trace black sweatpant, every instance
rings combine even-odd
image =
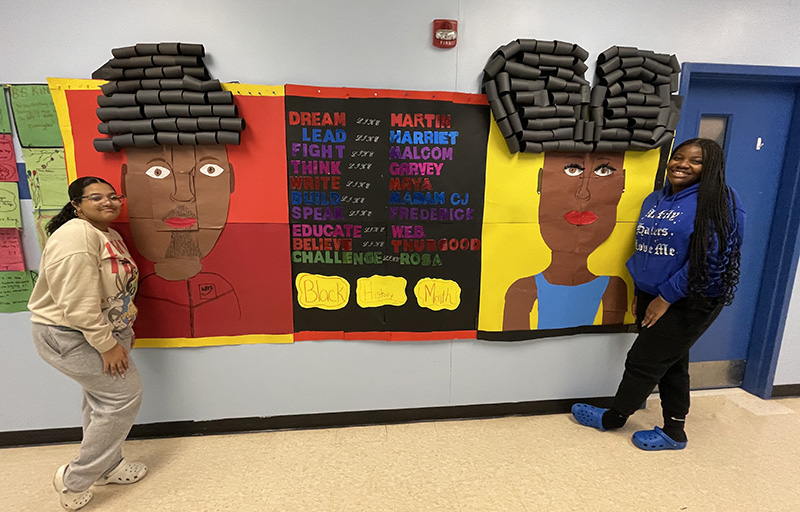
[[[623,377],[615,397],[613,408],[627,417],[639,409],[658,384],[662,408],[664,417],[686,418],[690,407],[689,361],[689,349],[708,328],[720,313],[722,306],[718,301],[708,302],[694,299],[682,298],[671,305],[663,316],[650,328],[641,327],[639,334],[627,355]],[[647,308],[654,296],[640,292],[637,301],[637,321],[641,322]]]

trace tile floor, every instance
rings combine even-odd
[[[687,432],[691,441],[685,451],[649,453],[636,449],[629,440],[632,433],[660,422],[660,407],[653,397],[645,410],[637,412],[621,431],[603,433],[577,425],[569,414],[299,431],[289,431],[132,441],[126,444],[126,457],[147,462],[150,472],[144,480],[132,486],[95,487],[95,497],[83,510],[88,512],[335,511],[432,511],[477,512],[591,511],[797,512],[800,508],[800,397],[763,401],[738,389],[694,393]],[[55,469],[75,455],[77,444],[0,449],[0,512],[41,512],[61,510],[50,480]]]

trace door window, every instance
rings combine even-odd
[[[699,125],[699,130],[698,137],[711,139],[717,142],[724,150],[727,130],[728,116],[712,115],[701,115],[701,119]]]

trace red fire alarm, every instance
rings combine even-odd
[[[433,36],[432,43],[434,47],[443,48],[451,48],[456,46],[457,40],[457,20],[439,19],[433,20]]]

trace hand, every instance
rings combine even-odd
[[[113,348],[106,352],[100,353],[103,361],[103,373],[112,375],[112,379],[116,380],[116,375],[118,374],[123,378],[125,378],[125,373],[128,368],[128,351],[121,345],[117,343]]]
[[[646,310],[642,323],[642,327],[652,327],[666,312],[670,306],[670,303],[668,302],[659,295],[652,301],[651,301]]]
[[[632,299],[631,306],[631,310],[634,317],[634,319],[637,315],[638,297],[639,296],[635,295],[634,295]]]

